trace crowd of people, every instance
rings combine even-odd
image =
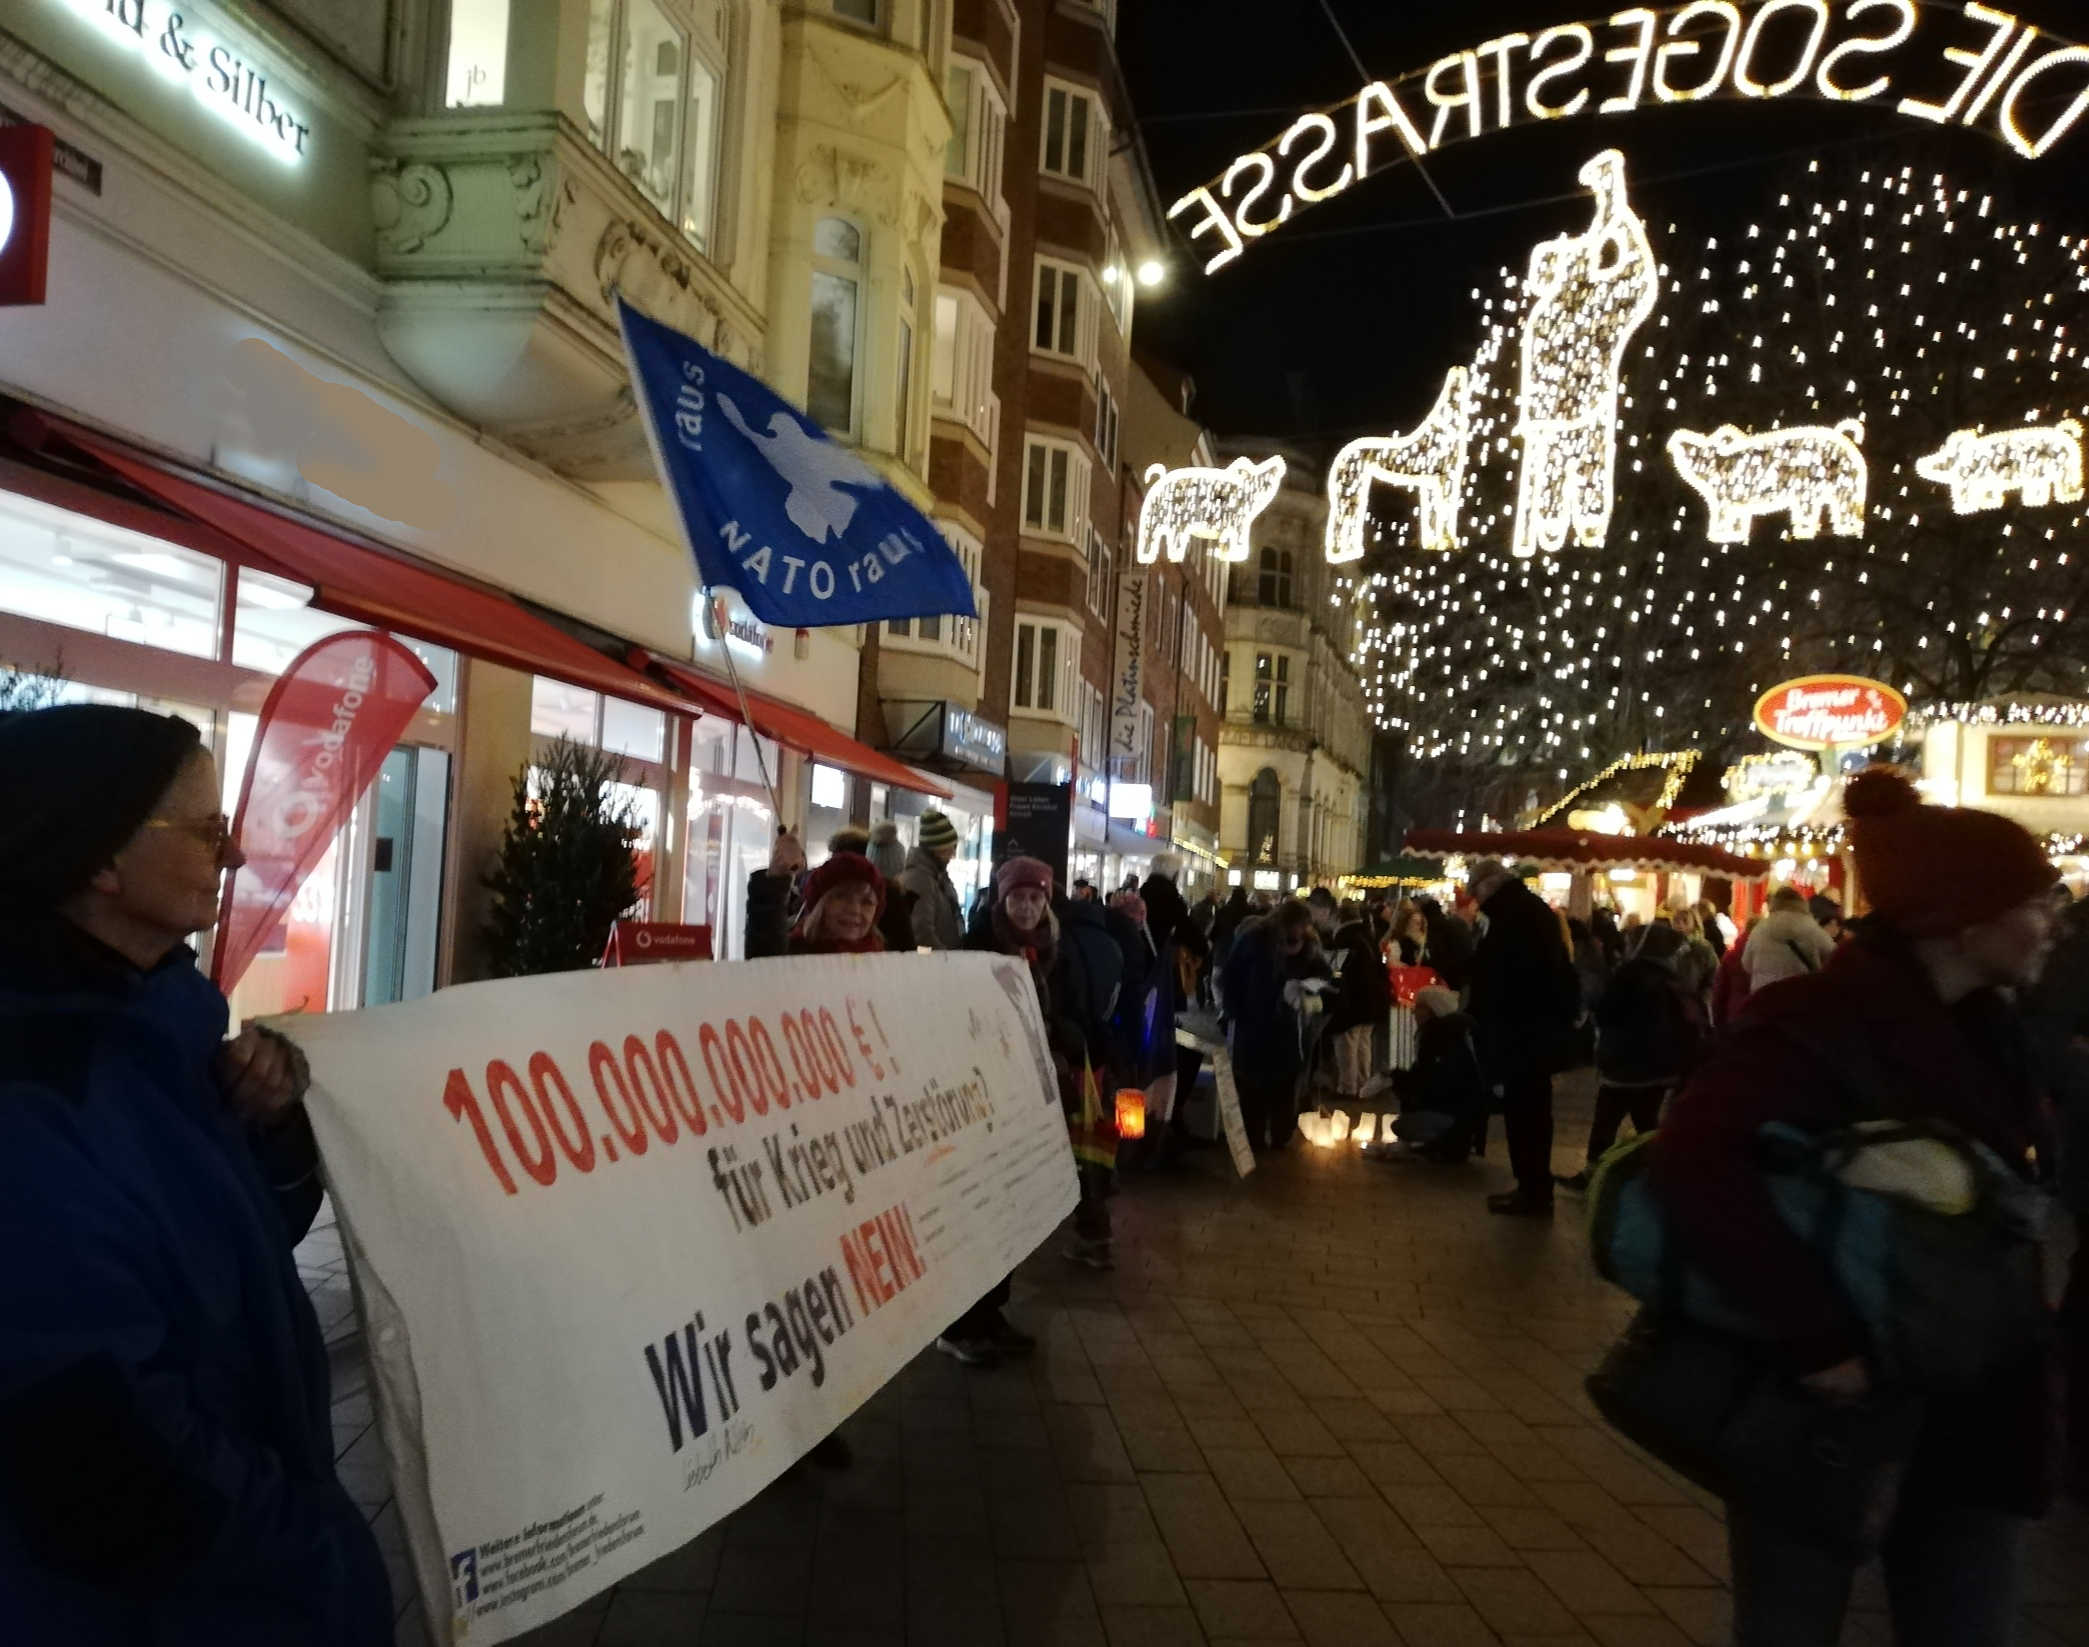
[[[1760,1324],[1748,1347],[1824,1410],[1848,1411],[1876,1395],[1882,1364],[1817,1245],[1780,1215],[1768,1187],[1764,1129],[1811,1139],[1882,1121],[1984,1150],[2001,1172],[2048,1185],[2078,1222],[2089,1221],[2089,906],[2070,901],[2034,838],[1997,814],[1925,805],[1903,779],[1883,771],[1851,781],[1846,800],[1867,915],[1784,888],[1741,930],[1709,903],[1627,920],[1565,918],[1501,861],[1475,863],[1458,902],[1206,896],[1186,901],[1171,856],[1106,896],[1027,855],[1006,856],[968,912],[950,875],[959,831],[931,810],[907,847],[892,824],[837,833],[817,868],[788,833],[746,888],[748,957],[968,949],[1019,959],[1033,983],[1079,1173],[1067,1261],[1108,1270],[1119,1144],[1104,1093],[1143,1089],[1152,1123],[1141,1161],[1166,1160],[1199,1066],[1174,1033],[1177,1017],[1217,1008],[1252,1148],[1283,1149],[1305,1102],[1382,1113],[1378,1155],[1442,1166],[1485,1152],[1490,1115],[1501,1113],[1515,1186],[1489,1199],[1504,1216],[1549,1213],[1558,1186],[1588,1190],[1587,1170],[1554,1181],[1552,1082],[1592,1059],[1598,1087],[1586,1163],[1603,1161],[1626,1121],[1652,1139],[1648,1177],[1679,1255]],[[15,1258],[0,1278],[0,1610],[57,1624],[37,1641],[367,1645],[392,1639],[388,1579],[366,1522],[334,1476],[325,1347],[290,1255],[322,1199],[301,1058],[280,1036],[232,1025],[188,942],[216,919],[222,874],[240,863],[212,759],[187,721],[139,710],[77,705],[0,719],[0,1085],[0,1231]],[[1898,1640],[1971,1646],[2010,1639],[2021,1527],[2049,1498],[2055,1356],[2089,1374],[2089,1301],[2078,1272],[2049,1332],[1994,1357],[1977,1386],[1927,1404],[1898,1461],[1883,1548]],[[1856,1559],[1796,1534],[1786,1507],[1734,1492],[1729,1507],[1738,1647],[1825,1647],[1839,1636]],[[946,1327],[934,1347],[970,1368],[1032,1351],[1002,1281]],[[2068,1385],[2074,1470],[2089,1485],[2089,1375]],[[1394,1002],[1412,1007],[1412,1049],[1391,1055]],[[1948,1330],[1959,1298],[1915,1296]],[[814,1461],[842,1468],[848,1449],[831,1436]]]

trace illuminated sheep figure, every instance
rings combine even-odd
[[[1725,424],[1708,435],[1679,430],[1670,436],[1666,448],[1679,474],[1706,502],[1709,513],[1707,536],[1716,543],[1747,543],[1754,518],[1788,511],[1792,537],[1809,540],[1819,535],[1823,518],[1837,537],[1862,535],[1869,473],[1859,445],[1864,435],[1861,421],[1845,420],[1830,428],[1809,427],[1747,432]]]
[[[1249,557],[1251,523],[1277,496],[1286,469],[1282,456],[1273,456],[1258,465],[1241,456],[1224,469],[1192,468],[1169,470],[1157,463],[1147,470],[1144,479],[1149,488],[1142,505],[1136,554],[1138,564],[1154,564],[1165,549],[1169,562],[1183,562],[1193,536],[1216,540],[1219,560],[1239,563]]]
[[[2051,425],[2037,425],[1984,433],[1974,428],[1954,431],[1939,450],[1916,459],[1914,467],[1923,478],[1950,487],[1954,510],[1961,515],[2002,508],[2010,492],[2019,492],[2024,507],[2044,507],[2055,501],[2074,503],[2084,498],[2084,465],[2081,424],[2070,417]]]
[[[1325,535],[1326,557],[1331,565],[1357,560],[1364,556],[1370,485],[1375,481],[1416,491],[1419,514],[1419,540],[1423,549],[1448,550],[1457,547],[1472,411],[1470,372],[1463,365],[1449,370],[1433,410],[1419,427],[1404,436],[1360,438],[1341,449],[1329,471],[1327,486],[1329,509]]]

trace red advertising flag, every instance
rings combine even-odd
[[[320,640],[300,654],[276,681],[261,711],[232,833],[247,862],[227,878],[213,952],[212,980],[228,994],[240,980],[423,702],[437,680],[411,651],[387,634],[351,630]]]

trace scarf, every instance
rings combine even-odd
[[[1016,928],[1007,916],[1005,906],[997,902],[992,909],[990,918],[995,947],[1000,953],[1023,958],[1029,966],[1048,1023],[1051,1016],[1050,976],[1056,957],[1056,941],[1049,913],[1037,926],[1026,931]]]

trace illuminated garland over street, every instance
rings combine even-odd
[[[1383,492],[1357,574],[1361,670],[1379,724],[1406,733],[1411,756],[1470,772],[1567,778],[1632,751],[1693,745],[1740,754],[1750,706],[1767,685],[1809,671],[1846,670],[1892,682],[1913,699],[1969,701],[2017,692],[2089,697],[2089,559],[2066,458],[2089,401],[2082,343],[2068,323],[2089,296],[2089,247],[2044,225],[2003,222],[1991,199],[1907,168],[1823,175],[1817,162],[1758,220],[1693,235],[1676,221],[1654,226],[1663,261],[1659,303],[1620,369],[1615,510],[1601,548],[1517,558],[1512,547],[1522,468],[1519,347],[1534,300],[1527,275],[1503,270],[1493,291],[1475,290],[1480,340],[1469,362],[1472,415],[1459,553],[1421,554],[1405,499]],[[1708,540],[1708,503],[1678,472],[1666,449],[1674,432],[1723,428],[1833,436],[1840,478],[1822,479],[1819,516],[1755,518],[1751,542]],[[1988,507],[1986,459],[1953,437],[2040,431],[2038,446],[2016,450],[2003,507]],[[1838,536],[1861,503],[1862,537]],[[1861,419],[1862,445],[1836,423]]]

